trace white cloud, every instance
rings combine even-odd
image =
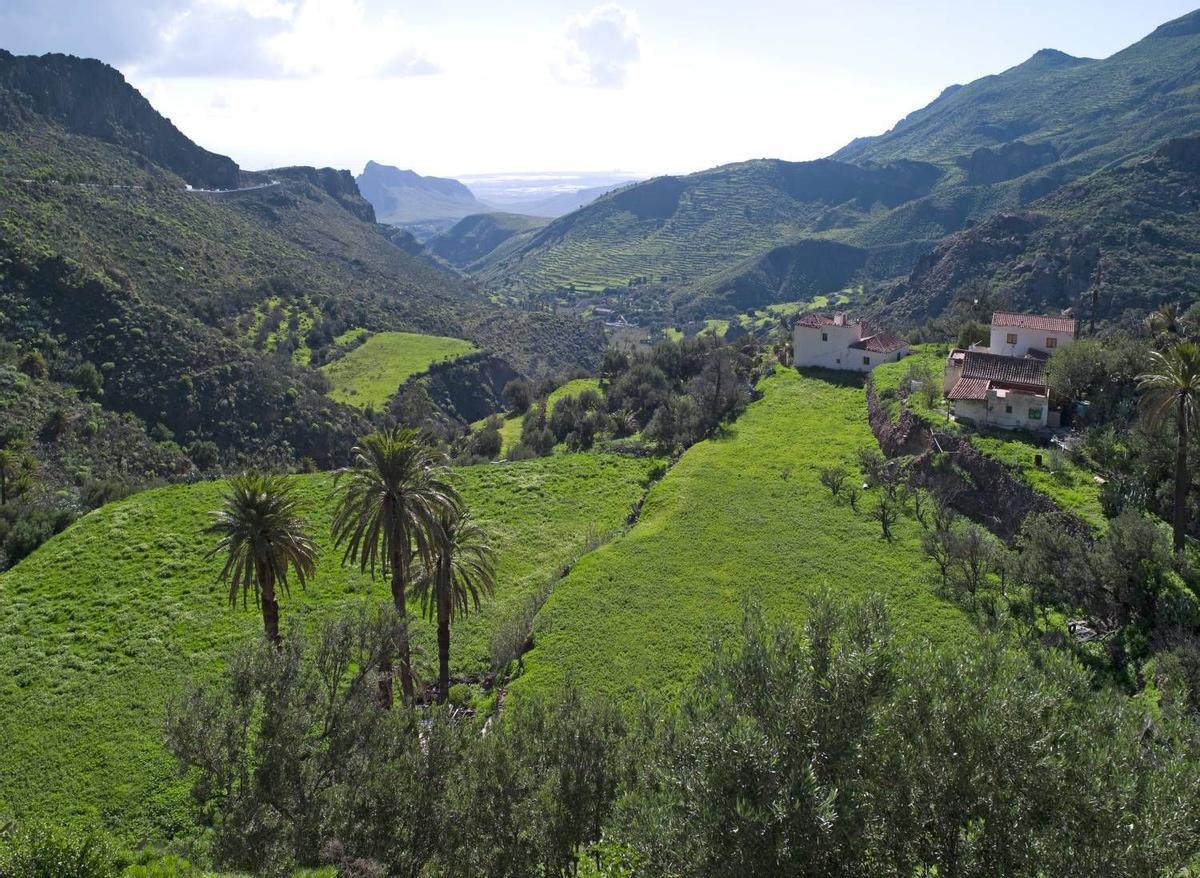
[[[562,61],[556,68],[556,75],[565,82],[603,88],[618,88],[623,87],[629,68],[640,59],[638,20],[636,13],[613,3],[605,3],[572,20],[566,30]]]
[[[414,31],[399,17],[392,13],[370,14],[361,0],[303,0],[296,8],[288,27],[265,41],[264,50],[287,75],[305,76],[334,75],[358,77],[423,75],[438,72],[440,68],[424,54],[416,44]]]

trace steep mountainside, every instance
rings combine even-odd
[[[365,200],[371,203],[380,222],[398,224],[413,223],[441,219],[457,219],[488,210],[487,206],[479,202],[468,188],[457,180],[420,175],[410,170],[405,170],[368,161],[363,172],[355,179]]]
[[[52,53],[38,57],[15,55],[0,49],[0,128],[14,128],[20,121],[36,115],[53,121],[69,132],[92,137],[130,150],[146,160],[174,173],[196,187],[228,189],[240,186],[241,172],[232,159],[203,150],[157,113],[141,94],[129,86],[118,71],[101,62]]]
[[[831,271],[830,248],[813,244],[813,240],[836,241],[862,250],[857,270],[879,280],[903,276],[947,235],[1000,213],[1015,211],[1113,163],[1151,152],[1167,139],[1200,131],[1200,10],[1162,26],[1140,42],[1104,60],[1077,59],[1049,49],[1000,74],[946,89],[936,101],[906,118],[883,136],[857,139],[824,162],[761,161],[723,167],[680,178],[661,178],[627,187],[553,223],[511,253],[500,253],[475,267],[486,283],[503,292],[565,298],[607,289],[629,294],[625,310],[653,320],[658,312],[686,318],[734,313],[746,303],[761,304],[795,292],[828,292],[849,280],[846,271]]]
[[[920,261],[908,279],[889,290],[878,309],[891,320],[912,325],[937,316],[963,291],[987,290],[998,303],[1014,308],[1050,312],[1072,307],[1081,318],[1091,319],[1094,293],[1098,322],[1136,316],[1166,302],[1195,301],[1200,284],[1200,135],[1170,140],[1149,157],[1134,159],[1065,186],[1021,211],[1001,213],[951,237]]]
[[[780,244],[808,236],[834,237],[880,213],[931,192],[942,172],[932,164],[903,161],[881,166],[861,166],[826,160],[797,163],[763,159],[718,168],[682,177],[662,177],[611,192],[587,207],[554,221],[512,254],[488,263],[480,275],[502,290],[523,289],[546,292],[569,288],[584,291],[635,286],[678,293],[685,304],[691,285],[727,270],[730,264],[760,255]]]
[[[890,161],[902,158],[955,163],[964,182],[990,183],[1014,178],[1062,161],[1066,167],[1054,173],[1079,174],[1187,131],[1200,113],[1200,10],[1163,25],[1139,42],[1104,60],[1074,58],[1053,50],[1043,50],[1015,68],[948,90],[930,105],[909,115],[883,136],[857,139],[832,157],[846,161]]]
[[[465,217],[445,232],[432,238],[425,246],[431,253],[460,269],[468,269],[475,263],[487,257],[504,244],[508,249],[519,245],[548,223],[545,218],[505,213],[487,213]]]
[[[158,131],[187,154],[210,155],[191,144],[115,73],[96,63],[52,55],[66,69],[61,82],[112,80],[121,86],[107,101],[114,107],[144,107],[146,113],[114,117],[109,127],[119,135],[103,139],[69,130],[56,116],[34,112],[42,98],[14,91],[9,77],[4,106],[19,108],[3,117],[0,135],[0,336],[43,351],[57,374],[87,359],[107,374],[104,405],[135,414],[183,444],[213,439],[230,455],[307,456],[328,464],[362,428],[358,414],[324,399],[321,376],[305,364],[350,327],[406,330],[467,338],[524,371],[550,371],[594,364],[603,342],[600,334],[566,318],[499,310],[474,287],[415,252],[411,241],[377,224],[348,171],[288,167],[264,173],[239,191],[188,191],[184,182],[217,183],[174,161],[186,177],[147,158],[162,153]],[[12,69],[25,69],[28,59],[14,59]]]

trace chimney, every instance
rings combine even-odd
[[[847,316],[845,312],[836,312],[834,316],[834,326],[846,326],[846,318]]]

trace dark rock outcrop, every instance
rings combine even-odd
[[[1166,142],[1158,151],[1158,155],[1166,159],[1172,169],[1188,173],[1200,173],[1200,134],[1192,136],[1172,139]]]
[[[319,188],[336,200],[340,205],[361,220],[371,223],[375,222],[374,208],[360,193],[354,177],[349,171],[330,168],[317,168],[306,166],[295,166],[275,169],[264,173],[270,177],[280,179],[301,180]]]
[[[967,172],[967,182],[973,185],[998,183],[1018,177],[1056,161],[1059,157],[1058,151],[1051,143],[1030,144],[1017,140],[998,147],[979,147],[969,155],[957,158],[957,164]]]
[[[89,136],[135,151],[154,163],[169,170],[198,188],[232,189],[239,186],[242,172],[230,158],[201,149],[155,110],[145,98],[125,80],[120,72],[100,61],[59,54],[20,57],[0,49],[0,91],[15,93],[0,103],[9,108],[0,113],[0,124],[20,124],[22,114],[13,109],[18,106],[49,119],[72,133]]]

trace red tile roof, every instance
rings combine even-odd
[[[832,318],[826,315],[820,314],[808,314],[798,318],[795,322],[795,325],[817,328],[832,325],[834,322]]]
[[[1008,326],[1042,331],[1075,333],[1076,323],[1074,319],[1063,317],[1024,314],[1014,312],[996,311],[992,317],[992,326]]]
[[[850,348],[863,349],[871,352],[888,353],[900,350],[907,346],[907,342],[895,335],[884,332],[861,339],[849,345]]]
[[[1033,358],[1012,357],[973,351],[968,351],[964,356],[962,378],[977,378],[1006,383],[1044,387],[1046,383],[1045,378],[1045,361]]]
[[[990,384],[987,379],[975,378],[960,378],[946,395],[948,400],[986,400]]]

